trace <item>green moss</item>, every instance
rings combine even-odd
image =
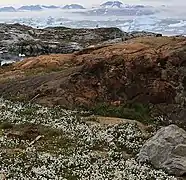
[[[0,129],[9,129],[13,128],[13,125],[11,123],[7,122],[4,122],[0,124]]]
[[[137,103],[135,104],[131,104],[116,106],[105,104],[98,104],[91,109],[92,113],[96,115],[106,116],[113,117],[124,118],[128,119],[137,120],[147,124],[152,123],[152,119],[150,115],[150,108],[146,105],[141,104]]]
[[[45,127],[40,126],[39,131],[39,132],[43,137],[39,143],[38,142],[37,146],[40,151],[49,152],[58,152],[66,154],[71,153],[74,151],[70,151],[74,148],[75,144],[75,141],[71,139],[70,139],[66,136],[64,134],[61,130],[53,129]]]
[[[12,132],[20,132],[20,137],[18,137],[22,140],[26,140],[29,142],[31,142],[37,138],[35,137],[41,136],[41,138],[37,140],[34,144],[37,150],[38,151],[42,152],[46,152],[54,154],[59,154],[70,155],[73,153],[76,146],[76,139],[71,139],[64,134],[61,130],[48,127],[40,125],[36,125],[28,123],[16,125],[17,124],[12,124],[4,122],[0,124],[0,136],[3,135],[3,130],[6,130],[8,133],[10,128]],[[15,146],[10,148],[16,148],[24,150],[26,146],[21,143],[20,144]]]

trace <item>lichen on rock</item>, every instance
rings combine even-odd
[[[186,132],[182,129],[175,125],[169,125],[171,126],[161,128],[156,134],[156,135],[149,139],[144,145],[141,149],[139,154],[138,155],[138,160],[141,162],[147,162],[153,165],[155,168],[162,169],[166,170],[169,174],[178,176],[182,176],[185,175],[186,171]]]

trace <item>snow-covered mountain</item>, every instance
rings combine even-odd
[[[21,6],[19,9],[18,7],[18,11],[39,11],[43,9],[40,5],[30,5],[26,6]]]
[[[9,12],[24,11],[39,11],[43,10],[56,9],[64,9],[68,10],[69,8],[69,10],[73,9],[76,10],[85,9],[82,5],[76,4],[68,4],[70,5],[66,5],[63,7],[58,6],[54,5],[29,5],[21,6],[21,7],[17,9],[13,7],[4,7],[0,8],[0,12]]]
[[[125,8],[144,8],[147,6],[141,5],[127,4],[123,4],[122,2],[118,1],[108,1],[100,5],[101,8],[110,9],[116,8],[120,9]]]
[[[120,1],[108,1],[96,7],[89,9],[86,11],[81,13],[88,16],[133,16],[152,15],[156,12],[155,11],[153,7],[135,4],[124,4]]]
[[[100,5],[100,7],[105,8],[120,8],[124,7],[124,4],[122,2],[118,1],[108,1]]]
[[[16,9],[14,7],[10,6],[8,7],[4,7],[0,8],[0,12],[16,12]]]
[[[76,4],[69,4],[71,5],[66,5],[62,8],[65,9],[85,9],[82,5]]]
[[[99,15],[111,14],[116,15],[121,14],[121,10],[127,11],[131,11],[127,9],[136,9],[139,10],[145,8],[145,6],[141,5],[131,5],[123,4],[122,2],[118,1],[108,1],[104,3],[95,8],[89,9],[91,14],[94,14],[96,8],[96,13],[97,11]],[[25,11],[38,11],[50,9],[58,9],[73,10],[77,10],[86,9],[85,7],[79,4],[68,4],[64,6],[63,7],[54,5],[29,5],[21,6],[21,7],[17,9],[13,7],[4,7],[0,8],[0,12],[8,12]],[[126,14],[133,14],[135,13],[125,12],[123,13]],[[140,13],[143,14],[152,14],[148,12],[149,13]],[[114,11],[110,13],[109,13],[106,11]],[[132,10],[134,11],[136,10]]]

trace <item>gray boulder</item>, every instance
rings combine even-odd
[[[154,136],[146,142],[140,151],[138,155],[138,161],[141,162],[147,162],[152,164],[155,168],[159,168],[164,169],[168,173],[172,175],[181,176],[185,175],[186,173],[186,132],[182,129],[175,125],[169,125],[171,126],[161,128],[156,134],[155,136]]]

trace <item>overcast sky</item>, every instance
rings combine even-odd
[[[105,0],[51,0],[53,1],[49,0],[0,0],[0,5],[2,6],[6,6],[10,5],[17,6],[29,4],[52,4],[61,5],[73,3],[78,3],[83,5],[88,6],[99,4],[103,2],[105,2]],[[121,2],[125,3],[129,3],[150,4],[148,5],[153,4],[151,5],[158,4],[170,4],[180,3],[182,4],[186,1],[184,0],[121,0]]]

